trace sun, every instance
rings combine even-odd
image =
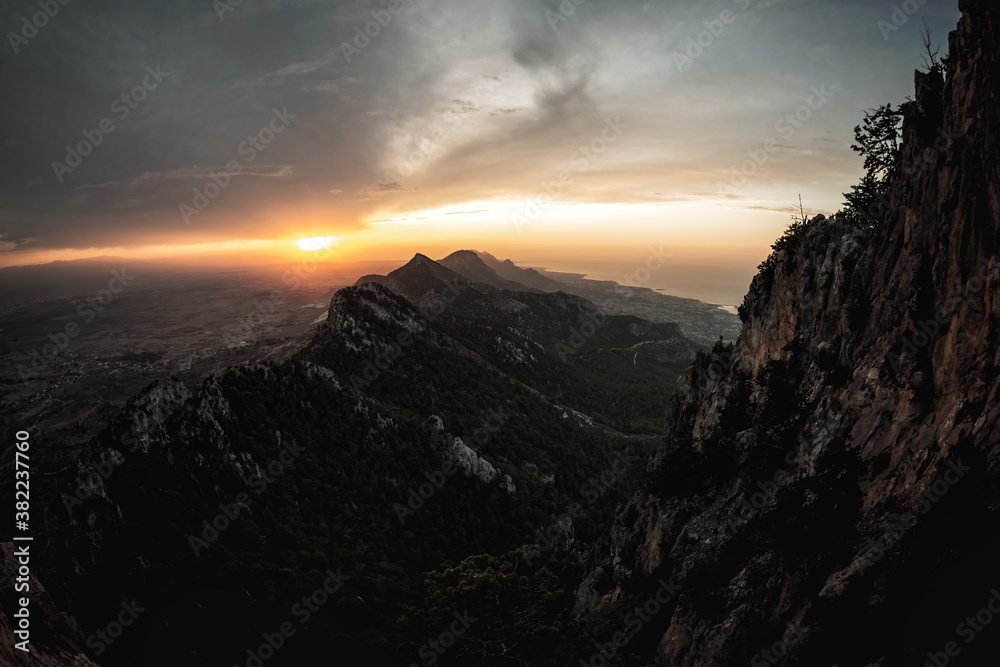
[[[338,238],[331,236],[326,237],[318,237],[302,238],[297,241],[297,245],[302,251],[309,252],[313,252],[328,248],[335,244]]]

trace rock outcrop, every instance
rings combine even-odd
[[[0,664],[11,667],[98,667],[97,663],[90,660],[70,637],[77,633],[72,620],[64,618],[39,580],[32,573],[27,576],[20,576],[17,572],[26,559],[18,555],[21,550],[32,545],[24,542],[2,542],[0,546],[0,597],[3,601],[0,611]],[[20,626],[20,619],[13,618],[20,608],[19,599],[28,597],[28,624],[29,640],[27,652],[16,647],[24,638],[14,633]],[[33,566],[29,555],[28,566]]]
[[[460,469],[466,477],[474,478],[484,484],[491,484],[495,482],[507,493],[513,496],[516,492],[516,487],[510,475],[504,474],[488,461],[482,458],[461,439],[448,434],[440,417],[433,416],[423,424],[422,429],[437,456],[451,469]]]
[[[946,77],[917,72],[915,100],[904,105],[902,177],[882,228],[861,229],[820,217],[809,222],[797,243],[777,254],[774,268],[755,277],[743,307],[744,325],[737,345],[700,356],[681,380],[667,411],[667,438],[650,464],[647,490],[632,499],[593,556],[588,578],[578,592],[577,613],[626,600],[672,575],[684,589],[668,609],[649,621],[622,651],[674,666],[756,664],[880,666],[923,663],[954,642],[957,664],[994,664],[997,639],[955,624],[983,609],[1000,582],[996,567],[1000,543],[1000,317],[998,244],[1000,229],[1000,8],[988,0],[963,0],[961,24],[951,35]]]

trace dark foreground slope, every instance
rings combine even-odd
[[[586,583],[578,591],[578,611],[597,609],[609,619],[609,632],[626,629],[622,617],[671,576],[682,591],[636,629],[610,664],[659,664],[675,666],[770,665],[994,665],[1000,650],[1000,620],[986,608],[1000,589],[1000,373],[1000,310],[997,255],[1000,227],[1000,9],[991,0],[961,1],[964,16],[951,38],[946,83],[934,75],[917,73],[915,100],[905,106],[903,178],[883,229],[865,230],[818,218],[755,279],[744,305],[746,321],[736,347],[702,356],[686,374],[668,410],[668,436],[650,464],[647,490],[634,497],[596,553]]]
[[[36,651],[59,664],[83,655],[102,665],[256,665],[266,653],[268,667],[366,661],[383,666],[425,661],[426,645],[455,623],[454,613],[489,620],[463,630],[462,649],[435,657],[438,665],[521,664],[530,656],[552,658],[574,647],[562,631],[580,570],[575,544],[595,542],[617,506],[634,492],[658,437],[652,428],[678,375],[694,356],[694,347],[675,327],[624,316],[606,317],[584,300],[568,294],[516,293],[468,282],[423,256],[391,275],[413,301],[375,282],[339,290],[314,341],[292,361],[244,364],[213,373],[198,387],[167,377],[136,395],[69,468],[35,468],[33,568],[48,594],[35,585]],[[0,581],[0,597],[13,600],[12,580]],[[0,662],[18,659],[11,646],[0,647]],[[287,641],[272,638],[288,622]]]

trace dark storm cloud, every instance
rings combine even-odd
[[[247,3],[218,21],[209,2],[70,2],[16,57],[9,53],[0,66],[14,101],[0,111],[5,142],[0,164],[1,226],[12,238],[31,239],[33,244],[55,247],[134,243],[153,232],[164,239],[192,233],[178,226],[177,205],[192,198],[190,181],[233,160],[247,160],[238,150],[245,140],[265,128],[275,107],[297,116],[288,131],[274,139],[228,188],[200,229],[214,236],[245,236],[247,219],[226,221],[226,211],[248,212],[281,192],[304,192],[348,180],[372,158],[364,130],[365,93],[355,94],[357,78],[334,74],[344,64],[336,46],[350,28],[334,20],[339,8],[307,2]],[[67,163],[67,146],[76,147],[81,141],[97,144],[60,183],[51,163]],[[121,100],[143,81],[148,66],[170,73],[138,103]],[[32,5],[6,8],[3,24],[10,25]],[[263,186],[253,175],[284,176],[281,186]],[[142,202],[123,211],[113,205],[120,199]],[[101,120],[112,123],[113,131],[99,134]],[[99,187],[103,193],[80,194]]]
[[[904,29],[884,39],[876,23],[892,13],[891,3],[752,0],[689,2],[587,0],[562,17],[563,1],[402,0],[398,13],[375,1],[249,0],[220,13],[211,0],[71,0],[16,52],[6,38],[0,68],[6,92],[0,119],[0,251],[29,247],[91,247],[281,236],[294,221],[275,214],[300,207],[330,220],[330,234],[355,232],[365,216],[383,206],[439,205],[495,196],[529,196],[610,118],[621,116],[630,128],[618,151],[594,169],[580,197],[607,197],[609,201],[672,201],[711,189],[733,162],[771,133],[780,115],[799,106],[811,85],[831,84],[839,93],[823,117],[797,135],[766,178],[796,177],[853,179],[849,132],[866,106],[903,99],[918,61],[917,19],[928,18],[942,43],[957,14],[949,2],[928,3]],[[675,57],[720,11],[748,5],[686,72],[678,69]],[[242,170],[189,226],[177,211],[234,159]],[[0,8],[0,30],[17,33],[38,2],[16,0]],[[247,138],[264,136],[276,109],[295,117],[248,161]],[[60,173],[52,163],[70,164],[67,149],[99,136],[100,140],[72,171]],[[150,82],[150,67],[168,73],[137,102],[132,92]],[[413,158],[419,165],[397,181],[385,176]],[[821,141],[831,149],[823,152],[804,149]]]

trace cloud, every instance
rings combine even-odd
[[[32,237],[39,246],[83,248],[173,237],[196,241],[265,238],[286,232],[287,220],[308,217],[337,220],[333,235],[356,233],[367,220],[452,205],[465,210],[471,202],[538,197],[583,147],[598,138],[607,118],[620,117],[629,130],[566,186],[558,199],[571,202],[671,204],[698,199],[753,204],[803,189],[833,206],[861,173],[861,163],[848,147],[865,109],[912,93],[912,68],[919,65],[919,39],[884,41],[874,23],[885,11],[856,0],[835,4],[800,1],[781,3],[755,2],[684,71],[679,71],[671,55],[721,9],[710,3],[653,3],[646,0],[583,3],[553,31],[544,12],[559,9],[556,0],[444,0],[409,3],[348,63],[339,50],[379,5],[368,0],[245,0],[220,21],[206,0],[178,0],[169,12],[152,0],[127,3],[84,3],[73,26],[46,28],[47,58],[0,60],[6,95],[19,103],[0,108],[4,151],[0,151],[0,223],[12,239]],[[739,190],[743,200],[717,192],[717,184],[775,133],[774,122],[801,106],[810,86],[826,84],[838,93]],[[99,122],[148,63],[172,74],[109,133],[80,166],[58,183],[50,166]],[[193,226],[184,226],[176,210],[233,158],[245,166]],[[266,127],[276,107],[296,116],[248,165],[237,147]],[[954,10],[926,11],[936,35],[954,26]]]
[[[450,113],[461,114],[477,112],[481,110],[480,106],[474,102],[460,99],[454,99],[449,107],[438,110],[444,113]]]
[[[283,83],[285,79],[292,77],[300,77],[328,66],[341,56],[335,49],[319,59],[298,62],[289,64],[257,77],[252,81],[252,85],[261,86],[277,85]],[[322,82],[327,85],[336,85],[332,82]]]
[[[166,181],[186,179],[207,179],[222,174],[228,173],[226,165],[219,165],[208,167],[178,168],[164,172],[145,172],[127,181],[110,181],[81,185],[76,189],[102,189],[124,185],[135,186],[147,181]],[[255,165],[251,166],[242,166],[238,172],[228,174],[232,178],[251,176],[274,178],[288,177],[294,175],[294,167],[290,165]]]
[[[195,167],[187,169],[177,169],[161,174],[148,173],[138,177],[143,180],[159,177],[166,179],[201,178],[210,178],[227,170],[225,164],[211,167]],[[251,165],[249,166],[242,166],[238,172],[231,174],[232,177],[251,176],[274,178],[288,177],[294,175],[294,167],[290,165]]]
[[[254,18],[260,14],[273,11],[302,0],[242,0],[238,3],[231,1],[220,0],[219,4],[213,4],[213,10],[203,16],[203,22],[210,26],[222,21],[244,21]]]

